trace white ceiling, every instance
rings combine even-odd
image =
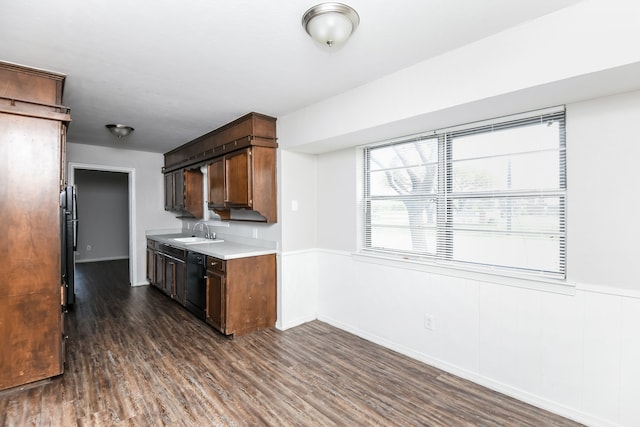
[[[52,1],[4,1],[0,9],[0,61],[12,62],[67,74],[63,103],[72,109],[72,122],[68,135],[69,142],[111,146],[154,152],[165,152],[252,111],[279,117],[429,58],[578,2],[574,0],[352,0],[347,2],[360,14],[361,24],[347,44],[337,51],[328,51],[311,40],[300,25],[305,10],[320,2],[311,0],[282,0],[269,2],[257,0],[99,0],[93,1],[60,0]],[[103,126],[108,123],[126,123],[136,128],[135,132],[120,144]]]

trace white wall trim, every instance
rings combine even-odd
[[[636,290],[617,287],[601,285],[594,284],[578,283],[576,287],[578,291],[603,294],[622,297],[636,299],[640,299],[640,291]]]
[[[623,427],[618,424],[584,413],[536,395],[491,379],[482,375],[429,356],[406,347],[392,342],[373,334],[371,334],[325,316],[319,316],[318,320],[325,322],[335,327],[419,361],[493,390],[513,397],[522,401],[584,424],[605,427]]]
[[[318,249],[314,248],[309,249],[299,250],[285,252],[281,252],[281,256],[285,257],[290,256],[294,256],[310,254],[314,254],[318,252]]]
[[[576,292],[577,285],[569,281],[564,282],[547,279],[523,278],[505,276],[477,271],[459,269],[427,264],[426,263],[407,260],[392,259],[388,257],[365,254],[355,253],[347,251],[316,248],[304,251],[296,251],[299,252],[307,252],[312,251],[345,257],[350,257],[355,261],[409,270],[419,271],[437,275],[461,278],[483,282],[507,286],[520,287],[533,290],[549,292],[573,296]],[[611,293],[611,291],[607,292],[601,291],[603,293]],[[616,295],[619,293],[612,293]],[[640,292],[638,294],[640,298]]]
[[[461,278],[483,282],[555,293],[566,295],[575,295],[576,287],[574,283],[541,279],[510,277],[476,271],[466,270],[430,265],[420,262],[414,262],[410,260],[399,260],[386,257],[326,249],[314,249],[319,253],[324,253],[346,257],[351,257],[354,261],[374,264],[409,270],[414,270],[437,275]]]
[[[136,257],[137,249],[136,238],[137,234],[136,221],[136,191],[135,193],[136,176],[134,168],[122,167],[107,165],[92,164],[73,162],[69,162],[68,167],[68,173],[67,180],[70,185],[74,185],[75,173],[75,169],[83,169],[115,172],[128,173],[129,231],[129,257],[131,261],[129,264],[129,284],[136,283],[137,271]]]
[[[312,321],[317,320],[317,313],[316,315],[296,318],[294,319],[290,319],[286,322],[281,322],[276,325],[277,329],[282,330],[286,330]]]

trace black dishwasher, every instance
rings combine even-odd
[[[187,278],[186,301],[186,308],[192,313],[202,320],[206,320],[206,283],[205,279],[206,269],[206,256],[199,253],[189,251],[187,255]]]

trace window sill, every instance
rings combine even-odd
[[[419,260],[414,260],[363,252],[359,252],[351,255],[355,261],[411,270],[446,276],[466,279],[495,284],[522,288],[559,294],[568,295],[576,295],[576,286],[564,280],[541,277],[534,277],[522,275],[507,275],[496,272],[490,272],[483,270],[470,268],[462,268],[451,266],[444,266],[434,262]]]

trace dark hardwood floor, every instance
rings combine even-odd
[[[220,335],[155,289],[148,286],[129,288],[126,260],[77,265],[77,303],[67,318],[68,343],[66,371],[63,376],[28,387],[0,392],[0,426],[137,426],[158,425],[223,426],[574,426],[578,424],[497,393],[371,343],[323,323],[316,321],[285,331],[267,330],[230,340]]]

